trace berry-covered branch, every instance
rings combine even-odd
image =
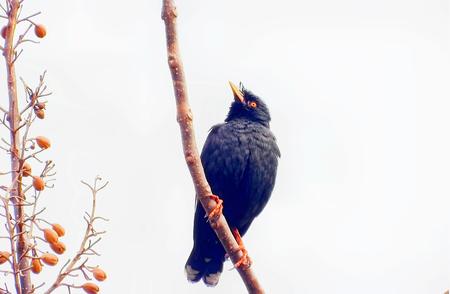
[[[171,73],[177,108],[177,120],[180,126],[185,159],[192,177],[198,199],[204,208],[208,216],[218,216],[209,218],[210,223],[233,263],[237,264],[243,256],[239,246],[234,237],[224,217],[221,213],[216,213],[218,203],[211,197],[212,193],[211,189],[206,179],[199,155],[196,143],[193,125],[193,116],[189,105],[186,84],[183,67],[181,59],[177,37],[176,22],[177,14],[175,6],[172,0],[163,0],[162,17],[165,23],[167,47],[169,69]],[[256,277],[250,267],[236,267],[244,282],[249,293],[264,293],[262,288]]]
[[[55,174],[55,164],[50,160],[43,160],[42,157],[51,146],[50,140],[45,136],[33,134],[32,126],[37,122],[45,119],[48,92],[45,82],[45,72],[40,76],[36,87],[32,88],[20,77],[24,91],[24,99],[19,99],[15,66],[23,51],[20,46],[26,42],[37,43],[31,35],[32,30],[36,38],[45,38],[46,28],[32,19],[40,14],[40,11],[23,18],[19,17],[25,0],[6,0],[6,5],[0,4],[0,18],[5,19],[6,23],[0,32],[5,41],[4,46],[0,46],[5,60],[8,96],[8,107],[0,107],[0,126],[7,131],[10,140],[0,137],[0,149],[6,152],[11,162],[10,170],[0,170],[0,176],[6,176],[10,179],[0,178],[1,181],[7,181],[5,185],[0,185],[0,220],[5,229],[0,231],[0,275],[0,293],[33,294],[46,285],[45,282],[35,285],[31,274],[38,275],[47,266],[56,266],[59,261],[58,255],[66,253],[66,244],[61,241],[66,231],[59,223],[49,222],[44,215],[46,208],[40,208],[37,204],[45,189],[52,188]],[[90,281],[93,276],[98,282],[106,279],[106,273],[97,266],[89,266],[91,256],[99,255],[94,247],[101,240],[100,236],[105,232],[94,229],[94,222],[105,219],[96,215],[96,194],[107,185],[99,185],[101,180],[98,176],[92,186],[83,182],[90,188],[93,196],[93,203],[91,213],[86,213],[87,228],[79,249],[73,258],[64,265],[52,285],[48,285],[47,294],[61,286],[66,286],[70,294],[70,289],[82,289],[89,294],[95,294],[100,291],[98,286]],[[68,277],[74,278],[78,276],[83,279],[85,283],[72,280],[82,285],[62,283]],[[3,247],[6,239],[10,250]],[[11,278],[10,284],[2,277]]]
[[[101,235],[105,233],[105,231],[97,231],[94,227],[94,223],[99,220],[107,220],[104,218],[96,215],[97,193],[103,189],[109,183],[102,184],[99,186],[101,178],[97,177],[92,185],[82,181],[90,190],[92,195],[92,205],[91,212],[86,214],[84,218],[87,224],[84,236],[79,249],[71,261],[69,260],[61,269],[55,281],[45,293],[46,294],[52,293],[56,288],[63,286],[70,288],[82,288],[88,293],[95,293],[99,292],[99,288],[95,283],[87,282],[80,286],[75,286],[77,285],[63,283],[64,279],[69,276],[74,276],[78,271],[81,272],[86,280],[92,280],[87,273],[91,272],[94,278],[99,281],[102,281],[106,279],[106,273],[98,267],[87,266],[88,257],[92,255],[100,255],[94,250],[94,246],[101,240]],[[80,260],[84,257],[83,261]]]

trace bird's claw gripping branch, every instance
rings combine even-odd
[[[209,198],[213,199],[217,204],[207,215],[209,223],[210,222],[212,226],[216,220],[221,216],[223,209],[223,200],[221,199],[216,195],[209,195]]]

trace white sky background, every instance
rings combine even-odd
[[[224,119],[232,99],[227,81],[241,82],[268,102],[273,118],[272,128],[277,137],[282,154],[276,187],[271,201],[244,238],[254,262],[254,269],[268,293],[397,293],[422,294],[441,293],[450,287],[450,138],[448,134],[450,125],[450,15],[449,1],[425,0],[230,1],[178,1],[179,36],[198,142],[201,147],[209,128]],[[87,190],[79,183],[80,179],[92,180],[97,173],[112,183],[100,196],[99,212],[112,220],[102,227],[109,231],[98,249],[104,255],[91,263],[100,265],[109,273],[109,279],[100,285],[103,293],[246,293],[237,272],[225,270],[219,285],[214,289],[186,282],[183,267],[192,245],[192,222],[194,206],[194,190],[182,155],[172,87],[166,60],[164,27],[160,17],[161,1],[26,1],[27,12],[44,11],[36,20],[48,27],[48,35],[39,46],[28,44],[19,62],[18,73],[34,86],[41,71],[48,69],[48,86],[55,94],[50,98],[46,120],[38,122],[32,134],[49,136],[53,147],[41,157],[56,161],[58,174],[55,188],[44,195],[48,218],[67,227],[68,236],[63,239],[69,248],[66,258],[75,251],[84,228],[82,215],[89,203]],[[2,106],[6,104],[6,91],[2,88]],[[54,274],[47,265],[48,278]]]

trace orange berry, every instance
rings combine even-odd
[[[43,109],[35,109],[34,112],[37,118],[38,117],[40,119],[44,119],[45,117],[45,113]]]
[[[39,258],[33,258],[31,264],[31,269],[33,273],[38,274],[42,271],[42,266],[43,266]]]
[[[94,278],[98,281],[104,281],[107,277],[106,273],[100,268],[96,267],[98,268],[96,268],[92,271]]]
[[[43,102],[39,102],[37,103],[36,103],[35,107],[39,109],[45,109],[45,103]]]
[[[56,265],[58,263],[58,259],[57,256],[54,255],[49,253],[46,253],[41,256],[41,260],[46,264],[52,266]]]
[[[26,162],[25,162],[22,167],[22,175],[25,177],[27,177],[31,175],[32,169],[30,164]]]
[[[9,252],[4,251],[0,251],[0,264],[3,264],[8,261],[11,255]]]
[[[34,32],[35,30],[35,35],[39,38],[44,38],[46,35],[46,28],[41,24],[37,24],[39,25],[35,25]]]
[[[6,36],[8,32],[8,26],[4,26],[5,27],[2,27],[1,31],[1,35],[5,40],[6,38]]]
[[[52,229],[57,233],[59,237],[61,237],[65,235],[65,230],[60,224],[54,223],[56,224],[52,224]]]
[[[65,244],[59,241],[60,242],[55,243],[51,243],[50,246],[52,250],[56,253],[60,255],[64,253],[66,251],[66,247]]]
[[[43,136],[40,136],[36,137],[36,142],[39,147],[43,149],[47,149],[50,148],[51,144],[49,139]]]
[[[58,243],[58,235],[53,229],[47,228],[48,229],[44,229],[44,237],[47,242],[51,244],[55,244]]]
[[[41,177],[34,176],[33,179],[33,186],[37,191],[41,191],[44,190],[45,186],[45,182],[44,181]]]
[[[86,283],[81,286],[84,291],[89,294],[96,294],[100,291],[99,287],[96,284],[89,282],[87,283]]]

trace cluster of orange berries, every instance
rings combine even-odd
[[[86,293],[91,294],[97,294],[100,290],[100,288],[95,283],[89,282],[87,282],[82,285],[81,286],[81,287]],[[91,270],[93,276],[96,280],[101,282],[105,280],[106,280],[107,276],[105,272],[101,268],[97,267]]]
[[[42,24],[34,24],[34,31],[35,35],[39,38],[44,38],[46,35],[47,34],[46,29]],[[5,39],[8,32],[8,27],[6,24],[1,30],[1,36]]]
[[[51,248],[55,253],[61,255],[67,250],[65,244],[60,241],[59,238],[65,235],[65,230],[61,225],[57,224],[52,224],[52,228],[47,228],[43,230],[44,234],[44,239],[49,243]],[[49,253],[45,253],[39,258],[33,259],[32,264],[32,270],[34,273],[38,273],[41,271],[42,267],[40,260],[46,264],[52,266],[57,264],[58,260],[57,256]],[[82,284],[81,288],[87,293],[90,294],[97,294],[100,289],[96,284],[89,282]],[[94,278],[98,281],[103,281],[107,278],[106,274],[101,268],[97,267],[91,270]]]
[[[59,238],[65,235],[65,230],[61,225],[57,224],[52,224],[52,228],[47,228],[43,230],[44,234],[44,239],[49,243],[52,250],[59,255],[63,254],[66,250],[65,244],[60,241]],[[44,253],[40,258],[36,258],[32,260],[32,271],[35,273],[39,273],[42,269],[42,265],[40,262],[40,260],[46,264],[52,266],[57,264],[58,260],[57,256],[49,253]],[[100,290],[96,284],[89,282],[82,284],[81,288],[87,293],[90,294],[97,294]],[[106,273],[101,268],[97,267],[91,270],[94,278],[98,281],[104,281],[107,277]]]
[[[63,254],[66,250],[65,244],[60,241],[59,238],[65,236],[65,229],[59,224],[54,223],[51,228],[47,228],[43,229],[44,239],[50,244],[50,248],[57,254],[59,255]],[[42,270],[44,264],[51,266],[55,266],[58,262],[58,257],[51,253],[44,253],[39,257],[37,256],[32,258],[30,269],[35,274],[39,274]],[[80,286],[86,293],[91,294],[96,294],[101,290],[95,283],[87,282]],[[93,277],[98,281],[104,281],[107,277],[106,272],[99,267],[89,269],[92,273]],[[11,255],[8,251],[0,251],[0,265],[6,263],[10,259]]]
[[[31,176],[33,179],[33,187],[37,190],[35,191],[40,191],[44,190],[45,186],[45,182],[43,178],[39,176],[33,176],[32,174],[32,170],[31,165],[27,162],[25,162],[22,167],[22,176],[26,177]],[[39,136],[35,138],[36,144],[42,149],[47,149],[51,147],[51,144],[49,139],[43,136]]]
[[[65,244],[59,241],[59,237],[65,236],[65,230],[61,225],[57,224],[52,224],[52,228],[47,228],[43,230],[44,234],[44,239],[49,243],[51,248],[55,253],[59,254],[63,254],[66,250]],[[49,253],[45,253],[38,257],[33,257],[31,264],[31,271],[36,274],[39,274],[42,270],[42,265],[41,261],[45,264],[51,266],[55,266],[58,262],[58,258],[56,255]]]

